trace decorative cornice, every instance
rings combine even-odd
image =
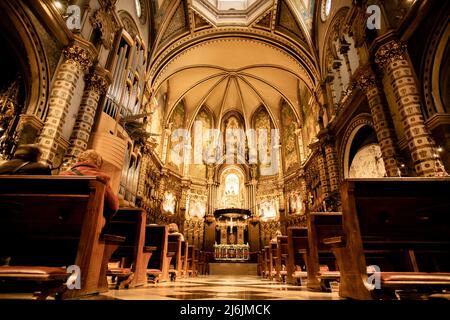
[[[120,27],[119,23],[116,18],[115,13],[115,8],[110,6],[98,9],[91,17],[90,20],[92,25],[97,28],[101,30],[101,39],[103,44],[106,49],[111,50],[113,43],[115,34]]]
[[[389,64],[398,60],[405,60],[406,58],[407,47],[406,43],[393,40],[381,46],[377,51],[375,55],[375,61],[381,70],[385,70]]]

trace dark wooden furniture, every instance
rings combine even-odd
[[[166,263],[170,266],[169,270],[170,280],[175,282],[177,276],[181,276],[182,266],[181,251],[182,243],[181,239],[181,235],[177,234],[168,234],[168,250],[166,259],[168,259]]]
[[[308,245],[308,232],[307,228],[288,227],[287,231],[288,243],[287,279],[287,282],[291,284],[301,284],[301,277],[306,278],[307,276],[306,270],[307,260],[307,256],[306,256]]]
[[[328,213],[311,213],[308,217],[308,254],[306,258],[307,263],[308,281],[308,289],[313,290],[332,291],[329,283],[339,281],[340,273],[336,269],[336,261],[331,249],[325,240],[335,237],[339,238],[343,238],[342,213],[326,212]]]
[[[147,269],[147,274],[150,280],[154,282],[165,281],[169,281],[169,265],[167,264],[168,240],[168,231],[169,229],[167,225],[146,225],[145,241],[145,245],[150,247],[154,247],[153,252],[148,264]]]
[[[270,247],[268,246],[264,246],[263,253],[263,277],[265,278],[269,278],[270,276]]]
[[[276,254],[277,258],[276,271],[276,276],[278,281],[286,282],[287,270],[286,268],[288,260],[288,237],[286,236],[277,236],[277,241]]]
[[[188,247],[189,245],[187,241],[182,241],[181,244],[181,259],[182,263],[181,268],[181,275],[184,279],[185,278],[188,276]]]
[[[108,262],[113,261],[120,261],[119,268],[109,268],[107,275],[116,279],[116,289],[144,286],[147,282],[147,266],[153,251],[157,248],[145,245],[146,219],[146,213],[143,209],[133,208],[121,208],[105,228],[105,233],[125,237],[126,240],[118,246],[111,258]]]
[[[103,209],[105,185],[94,177],[4,176],[0,176],[0,256],[11,256],[10,267],[2,267],[0,274],[2,284],[32,280],[36,277],[37,290],[41,290],[40,284],[48,285],[52,283],[60,288],[51,287],[44,288],[40,298],[44,298],[53,293],[59,293],[64,298],[72,298],[99,292],[102,261],[105,248],[105,242],[101,235],[105,220],[103,216]],[[81,289],[67,290],[59,285],[65,280],[61,267],[78,266],[81,272]]]
[[[392,297],[392,292],[397,289],[413,288],[419,291],[431,292],[450,288],[450,273],[450,263],[450,178],[391,178],[387,179],[358,179],[346,180],[341,187],[343,214],[344,237],[335,236],[325,241],[333,248],[341,273],[340,289],[339,293],[341,297],[356,299],[369,299],[388,296]],[[382,272],[373,274],[372,280],[379,280],[380,289],[373,288],[377,281],[368,282],[367,265],[377,265]]]

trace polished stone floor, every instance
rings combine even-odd
[[[339,300],[337,293],[320,293],[310,292],[304,287],[288,285],[261,279],[260,277],[244,276],[233,277],[231,276],[202,276],[202,277],[183,279],[172,282],[162,283],[129,290],[111,290],[103,296],[111,298],[127,300]]]
[[[175,282],[170,282],[154,284],[150,284],[144,287],[118,290],[112,289],[108,293],[84,298],[87,300],[197,300],[339,300],[338,293],[321,293],[307,291],[305,287],[289,285],[278,282],[274,282],[257,277],[247,276],[202,276],[194,278],[179,279]],[[32,299],[31,294],[0,294],[0,299]]]

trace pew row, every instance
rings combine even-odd
[[[155,283],[160,282],[164,282],[169,280],[169,273],[170,261],[168,255],[168,243],[169,227],[166,225],[147,225],[146,228],[145,240],[146,245],[155,249],[149,261],[147,268],[147,272],[148,280]]]
[[[341,272],[341,277],[339,293],[341,297],[355,299],[373,299],[396,298],[395,290],[413,289],[418,292],[432,293],[450,289],[450,196],[450,178],[389,178],[387,179],[358,179],[346,180],[341,187],[343,218],[343,236],[335,235],[324,241],[333,249]],[[372,274],[367,275],[367,268],[371,265],[375,266]]]
[[[114,262],[119,262],[117,267],[109,267],[107,275],[115,279],[115,283],[116,289],[129,288],[141,286],[147,284],[147,266],[153,251],[158,248],[146,245],[146,211],[136,208],[121,208],[114,216],[105,228],[105,233],[121,236],[126,239],[122,244],[121,242],[109,261],[110,265]]]
[[[1,267],[0,276],[1,284],[10,288],[30,281],[30,289],[40,291],[39,299],[44,299],[51,294],[59,298],[73,298],[85,295],[100,293],[101,289],[102,260],[105,248],[105,238],[101,236],[105,220],[103,216],[103,208],[105,185],[94,177],[60,177],[38,176],[0,176],[0,256],[10,259],[9,266]],[[72,290],[68,290],[65,281],[72,266],[79,268],[80,274],[75,274]]]

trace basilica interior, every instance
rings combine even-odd
[[[37,145],[42,153],[39,161],[51,168],[51,176],[0,175],[1,250],[10,260],[0,267],[0,299],[41,297],[73,299],[230,299],[398,299],[415,293],[414,298],[445,297],[450,287],[450,224],[448,216],[450,184],[450,115],[449,68],[450,2],[432,0],[0,0],[3,17],[0,24],[0,163],[11,160],[22,145]],[[109,221],[102,216],[105,185],[87,177],[62,177],[60,173],[70,169],[85,150],[94,150],[104,160],[100,168],[110,179],[108,183],[120,204],[116,215]],[[50,269],[79,265],[82,285],[73,289],[67,279],[71,272]],[[35,288],[32,280],[39,278],[46,286]],[[381,287],[369,288],[373,279],[381,281]],[[63,292],[56,291],[57,283],[67,286]],[[221,288],[222,278],[230,282]]]

